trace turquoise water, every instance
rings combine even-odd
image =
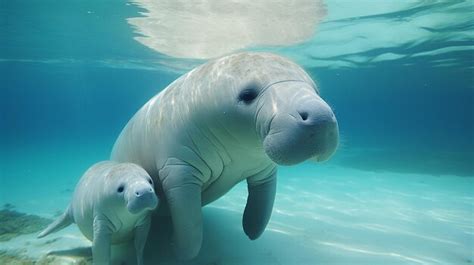
[[[68,204],[78,178],[93,163],[108,158],[114,141],[125,124],[144,103],[178,77],[216,54],[233,52],[218,47],[275,52],[293,59],[308,71],[320,86],[322,95],[334,110],[340,126],[341,144],[334,158],[322,164],[305,163],[297,166],[280,168],[277,198],[272,218],[263,236],[255,241],[247,240],[241,229],[241,218],[246,196],[245,185],[240,184],[219,200],[204,208],[205,234],[203,249],[195,264],[471,264],[474,258],[474,124],[474,58],[473,3],[468,1],[350,1],[325,1],[325,11],[311,13],[308,20],[300,13],[289,11],[280,19],[262,21],[260,16],[250,17],[253,13],[274,12],[279,19],[279,8],[243,1],[240,8],[208,5],[183,8],[164,1],[162,7],[123,1],[20,1],[3,1],[0,6],[0,205],[10,203],[19,211],[51,218]],[[50,245],[27,235],[0,243],[0,250],[23,251],[24,255],[37,259],[49,251],[73,249],[91,244],[73,227],[49,238],[59,238]],[[150,264],[176,264],[164,237],[169,231],[162,229],[155,232],[157,250],[149,243],[146,254]],[[233,38],[240,28],[219,27],[227,16],[241,22],[249,33]],[[185,22],[202,27],[204,34],[221,37],[201,44],[199,31],[180,26]],[[292,15],[313,22],[312,26],[289,23],[278,24]],[[174,31],[166,31],[156,24],[157,17],[174,23]],[[214,21],[202,22],[200,14],[210,12]],[[253,37],[250,33],[262,24],[269,25]],[[279,31],[271,26],[290,27]],[[314,5],[304,1],[295,1],[302,5]],[[258,12],[239,13],[250,9]],[[173,21],[168,14],[177,14]]]

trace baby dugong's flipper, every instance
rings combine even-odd
[[[56,232],[68,226],[73,223],[73,218],[71,217],[70,210],[70,206],[68,206],[65,212],[52,223],[36,237],[41,238],[47,236],[48,234]]]

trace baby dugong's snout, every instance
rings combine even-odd
[[[152,186],[144,183],[144,184],[135,185],[132,189],[131,193],[130,193],[127,207],[130,212],[134,214],[138,213],[144,210],[152,210],[156,208],[158,203],[158,199]]]
[[[300,136],[307,143],[308,147],[313,149],[314,153],[312,156],[316,161],[325,161],[334,153],[337,147],[339,136],[337,120],[332,110],[324,100],[312,100],[297,106],[297,122],[302,131]]]
[[[135,190],[135,196],[138,198],[142,198],[147,196],[151,196],[151,194],[154,194],[154,191],[152,187],[146,187],[145,185],[145,187]]]

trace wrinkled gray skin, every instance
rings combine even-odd
[[[252,241],[260,236],[268,223],[272,210],[276,187],[276,164],[291,165],[310,159],[318,161],[328,160],[338,145],[338,126],[332,110],[320,96],[316,85],[304,70],[287,59],[269,53],[240,53],[221,58],[205,64],[180,77],[142,107],[124,128],[116,142],[111,156],[112,160],[133,162],[142,166],[154,179],[160,198],[165,200],[173,221],[175,246],[178,258],[191,259],[199,253],[202,239],[202,220],[201,207],[219,198],[240,181],[247,180],[249,193],[243,217],[243,230]]]
[[[93,264],[110,264],[110,245],[133,240],[137,255],[137,264],[143,264],[143,251],[146,241],[150,225],[151,211],[157,207],[158,200],[154,191],[152,179],[144,169],[132,163],[120,163],[109,161],[105,161],[96,164],[86,171],[77,185],[71,202],[66,211],[54,222],[38,235],[39,238],[62,229],[72,223],[76,223],[81,231],[89,240],[93,241]]]

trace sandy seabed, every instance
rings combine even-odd
[[[170,243],[171,227],[169,220],[155,218],[157,225],[152,229],[145,253],[146,264],[472,264],[474,259],[474,179],[470,177],[442,176],[385,172],[372,172],[352,169],[330,164],[322,165],[305,164],[300,166],[280,168],[278,190],[272,217],[264,234],[258,240],[250,241],[242,231],[241,220],[246,198],[246,185],[242,182],[220,199],[204,208],[204,242],[199,256],[189,263],[175,261]],[[8,241],[0,242],[0,251],[46,264],[78,264],[90,262],[90,242],[82,236],[75,225],[42,239],[36,239],[34,234],[21,235]],[[14,204],[16,210],[51,218],[66,206],[72,191],[64,187],[68,183],[51,181],[49,187],[37,187],[40,197],[33,199],[29,188],[4,189],[1,203]],[[130,246],[123,245],[114,247],[114,264],[133,264],[134,256]]]

